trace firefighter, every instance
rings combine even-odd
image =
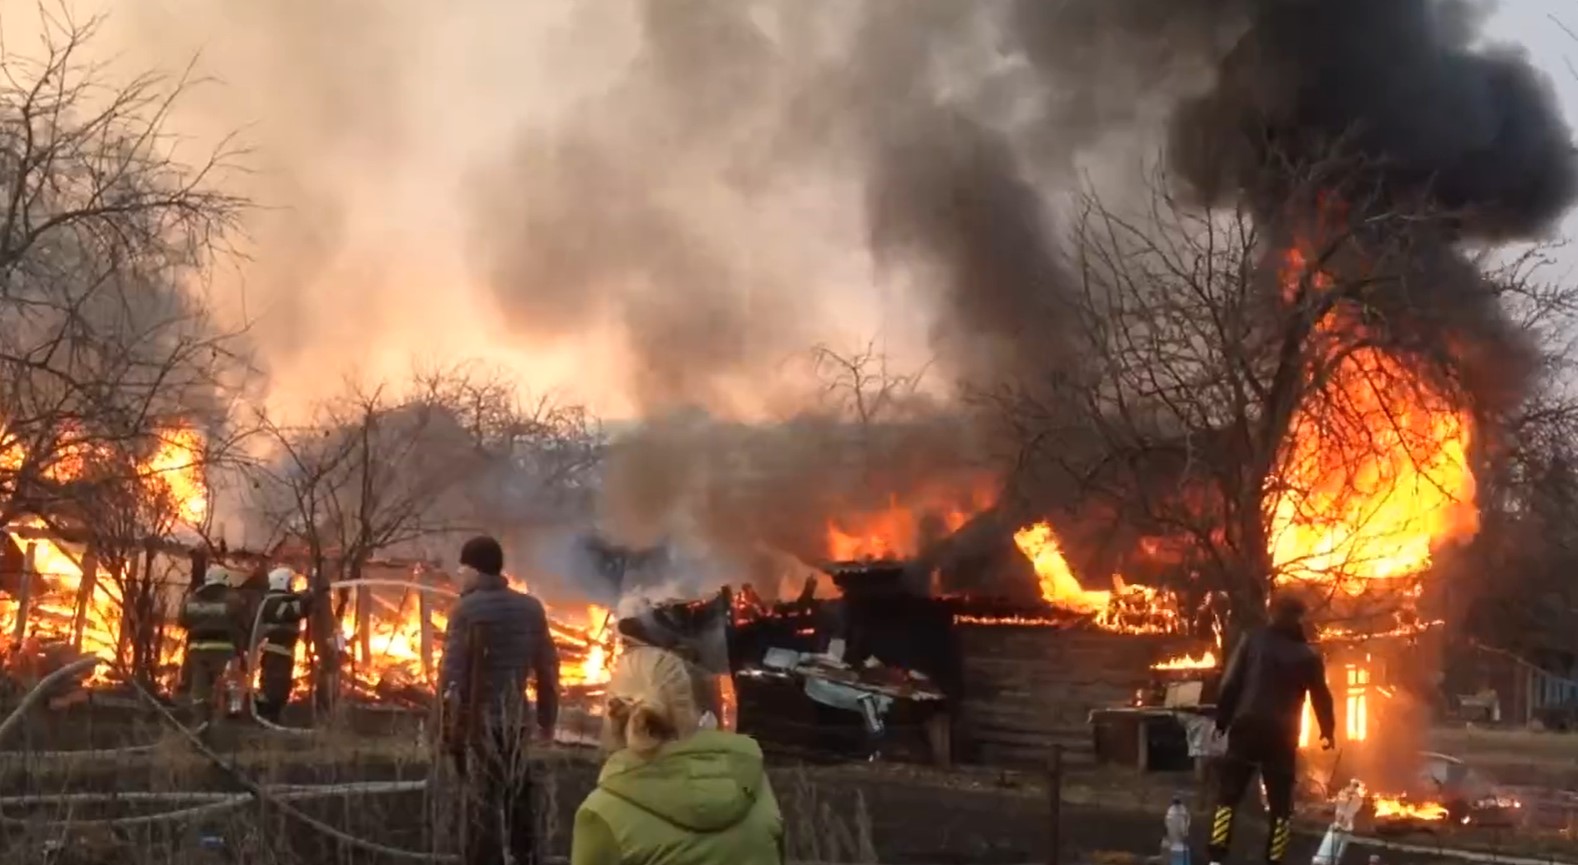
[[[311,610],[311,596],[291,591],[294,574],[289,568],[279,567],[268,573],[268,590],[261,603],[258,622],[260,646],[261,694],[256,704],[259,717],[271,723],[278,723],[293,686],[294,656],[303,621]]]
[[[244,601],[230,582],[231,574],[224,566],[214,565],[206,571],[203,585],[190,594],[180,612],[179,623],[187,632],[187,660],[193,713],[197,722],[211,721],[215,715],[216,689],[225,682],[227,670],[231,663],[242,659],[242,648],[245,644]]]
[[[1233,815],[1257,768],[1266,792],[1270,825],[1265,854],[1266,863],[1281,863],[1289,843],[1296,757],[1304,703],[1308,697],[1317,720],[1322,748],[1331,749],[1334,723],[1333,703],[1320,653],[1308,643],[1304,630],[1305,602],[1294,593],[1283,592],[1274,597],[1270,606],[1270,624],[1241,639],[1224,672],[1216,708],[1216,726],[1228,735],[1227,751],[1221,766],[1218,803],[1213,814],[1209,846],[1209,861],[1215,865],[1224,862],[1231,846]]]

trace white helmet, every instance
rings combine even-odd
[[[205,573],[204,581],[205,585],[212,585],[229,582],[231,575],[228,569],[222,565],[215,564],[210,566]]]
[[[294,574],[289,567],[280,567],[268,572],[268,588],[272,591],[286,591],[290,589]]]

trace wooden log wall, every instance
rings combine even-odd
[[[1006,767],[1045,767],[1055,745],[1062,745],[1065,764],[1087,764],[1094,761],[1094,747],[1088,717],[1092,709],[1132,703],[1135,692],[1149,681],[1151,663],[1175,653],[1180,644],[1173,638],[1116,634],[1094,630],[1026,626],[960,625],[958,629],[963,657],[965,692],[954,740],[971,762]]]

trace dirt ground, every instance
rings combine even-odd
[[[172,808],[138,802],[25,804],[13,797],[113,791],[234,791],[233,779],[149,719],[128,711],[117,722],[101,711],[92,718],[38,714],[0,756],[0,796],[11,797],[0,811],[0,859],[9,865],[243,861],[281,864],[385,862],[384,857],[347,849],[277,813],[252,804],[211,815],[106,828],[93,823]],[[1005,865],[1047,861],[1052,830],[1047,774],[971,768],[943,772],[916,767],[862,763],[841,765],[780,764],[772,767],[774,785],[785,814],[791,858],[807,861]],[[346,795],[297,803],[303,811],[345,832],[404,849],[446,852],[453,836],[454,782],[446,766],[434,761],[409,722],[381,715],[308,737],[231,728],[212,740],[225,759],[262,784],[335,784],[377,781],[426,781],[425,790]],[[1061,781],[1059,840],[1064,862],[1123,862],[1156,854],[1163,813],[1175,792],[1196,806],[1204,802],[1193,775],[1142,775],[1120,769],[1071,771]],[[1384,840],[1421,849],[1379,851],[1387,864],[1438,861],[1431,848],[1448,846],[1578,861],[1578,847],[1563,832],[1434,826],[1393,827]],[[1437,740],[1435,748],[1490,768],[1531,764],[1550,774],[1575,761],[1578,738],[1456,731]],[[594,782],[598,756],[589,748],[559,747],[535,754],[553,853],[568,853],[567,829],[575,808]],[[1318,812],[1305,820],[1288,861],[1308,861],[1323,826]],[[1248,858],[1263,838],[1260,821],[1252,815],[1243,820],[1238,842]],[[130,745],[153,746],[140,752],[71,756],[49,751]],[[204,847],[205,834],[234,851],[248,847],[272,852],[242,859]],[[43,854],[48,843],[64,844],[69,856],[51,859]],[[1347,862],[1364,862],[1365,852],[1349,852]],[[1204,829],[1203,810],[1197,810],[1196,829]]]

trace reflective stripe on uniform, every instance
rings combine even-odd
[[[1274,820],[1269,840],[1268,860],[1273,863],[1280,863],[1286,855],[1290,832],[1290,825],[1289,820],[1283,818]]]
[[[192,643],[188,645],[188,651],[217,651],[234,652],[235,648],[233,644],[229,642],[207,641],[201,641]]]
[[[285,647],[266,642],[261,645],[262,651],[280,655],[285,657],[294,658],[294,651]]]

